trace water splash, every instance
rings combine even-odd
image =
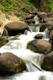
[[[32,32],[39,32],[40,30],[40,26],[28,26],[29,30]],[[39,24],[40,22],[39,21],[39,17],[36,15],[34,18],[35,24]]]
[[[47,27],[44,32],[45,34],[44,38],[47,39],[48,39],[49,31]]]

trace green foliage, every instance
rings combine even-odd
[[[53,0],[47,0],[47,8],[51,11],[53,11]]]
[[[20,12],[23,17],[24,17],[24,11],[27,12],[29,7],[32,6],[33,6],[35,5],[28,0],[0,0],[0,8],[3,12],[7,12],[11,11],[16,12]],[[24,10],[22,9],[21,8],[18,3],[20,1],[22,1],[24,3],[25,9]]]
[[[19,1],[22,1],[24,3],[25,7],[26,10],[28,7],[34,5],[30,2],[28,1],[30,0],[0,0],[0,7],[1,5],[6,8],[3,10],[8,11],[13,11],[17,8],[16,7],[20,8],[20,6],[18,4]]]

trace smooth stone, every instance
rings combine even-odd
[[[12,53],[10,52],[4,52],[6,53],[2,53],[0,56],[0,72],[3,73],[16,73],[21,72],[26,69],[26,66],[23,60],[18,57]]]
[[[44,54],[49,54],[47,53],[51,52],[52,48],[52,45],[49,41],[40,39],[38,39],[28,42],[27,47],[27,48],[32,50],[32,51]]]
[[[53,71],[53,51],[47,55],[45,55],[45,56],[41,62],[41,68],[48,71]]]

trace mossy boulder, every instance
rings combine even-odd
[[[53,50],[52,52],[45,56],[42,61],[41,64],[41,68],[48,71],[53,71]]]
[[[33,38],[38,39],[42,39],[43,38],[43,34],[38,34]]]
[[[2,36],[4,37],[0,36],[0,47],[1,47],[7,43],[8,42],[8,38],[4,36]]]
[[[4,52],[6,53],[2,53],[0,56],[0,72],[5,73],[18,73],[26,69],[26,66],[23,60],[18,57],[12,53],[8,52]]]
[[[32,51],[45,54],[49,53],[52,49],[52,44],[48,41],[40,39],[38,39],[28,42],[27,47],[27,48],[32,50]]]

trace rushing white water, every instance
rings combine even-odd
[[[37,26],[28,26],[30,31],[33,32],[39,32],[40,30],[40,26],[35,27]],[[39,24],[39,22],[40,24],[39,19],[37,15],[34,17],[35,24]]]
[[[44,38],[46,38],[47,40],[49,33],[49,31],[47,27],[44,32],[45,34]]]
[[[34,40],[34,36],[40,33],[41,34],[43,34],[43,39],[49,40],[47,39],[46,39],[48,35],[47,36],[48,31],[47,33],[48,30],[47,29],[43,32],[39,32],[40,28],[39,25],[36,29],[36,32],[32,32],[33,31],[31,27],[31,33],[30,31],[25,31],[25,34],[19,36],[19,38],[17,35],[17,40],[10,40],[7,44],[0,48],[0,51],[1,53],[6,52],[11,52],[25,61],[28,72],[27,71],[23,71],[23,73],[18,73],[11,76],[5,78],[4,80],[53,80],[53,73],[51,72],[45,71],[40,68],[40,62],[42,58],[42,56],[45,56],[43,54],[35,53],[32,51],[26,48],[27,47],[27,43],[32,40]],[[40,23],[39,22],[39,20],[37,16],[34,17],[35,23],[36,24]],[[46,34],[45,32],[46,30]],[[40,71],[41,70],[43,71]]]
[[[27,45],[28,42],[32,40],[34,40],[34,36],[40,33],[41,35],[42,33],[44,38],[45,34],[44,32],[30,32],[28,31],[27,35],[24,34],[18,37],[20,39],[18,40],[10,40],[9,43],[8,43],[1,48],[6,49],[21,49],[19,48],[24,49],[26,49]]]
[[[35,24],[39,24],[39,22],[40,24],[39,19],[37,15],[35,17],[34,16]],[[40,30],[40,26],[37,26],[36,28],[36,32],[39,32]]]
[[[53,74],[49,72],[43,71],[44,70],[40,71],[35,67],[31,64],[31,61],[36,65],[39,67],[40,67],[39,62],[41,58],[41,56],[44,56],[37,53],[35,53],[29,50],[24,49],[12,50],[6,50],[0,49],[0,52],[11,52],[25,61],[26,65],[28,69],[28,72],[24,71],[23,73],[19,74],[18,73],[14,75],[10,76],[4,79],[7,80],[22,80],[20,79],[24,80],[28,80],[26,79],[33,80],[53,80]]]

